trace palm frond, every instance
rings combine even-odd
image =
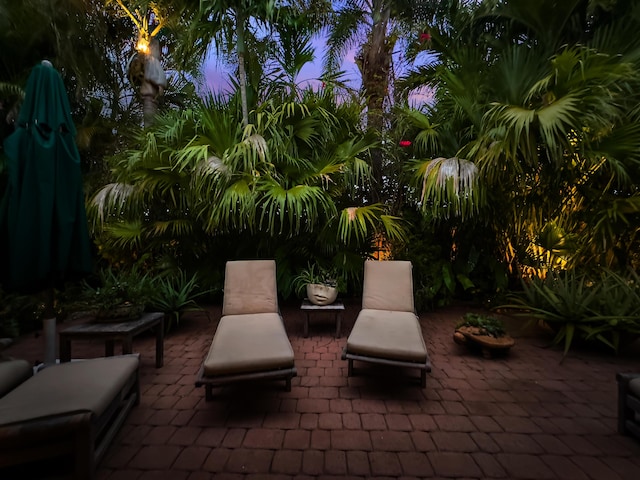
[[[323,189],[317,186],[299,185],[286,189],[274,181],[270,180],[262,184],[261,189],[260,209],[261,213],[259,223],[266,228],[270,234],[296,234],[302,231],[312,231],[316,226],[318,221],[323,218],[329,218],[335,214],[335,206]]]
[[[478,193],[478,170],[475,164],[467,160],[454,157],[447,159],[440,157],[435,159],[414,163],[415,179],[422,184],[421,193],[421,202],[423,210],[430,210],[437,218],[448,218],[453,215],[467,218],[478,211],[482,200]]]
[[[214,233],[218,231],[226,231],[234,229],[239,231],[250,230],[254,227],[255,221],[255,210],[256,204],[253,189],[244,177],[235,181],[220,192],[214,197],[212,202],[206,201],[202,201],[196,207],[198,211],[198,215],[202,220],[205,231],[209,233]]]
[[[169,235],[175,238],[185,237],[191,235],[194,229],[193,221],[186,219],[172,219],[174,220],[158,221],[153,222],[149,230],[151,234],[158,236],[164,236]]]
[[[135,220],[133,221],[124,221],[111,223],[105,227],[104,231],[111,239],[113,244],[126,249],[139,247],[143,241],[145,233],[143,227],[142,222]]]
[[[402,220],[398,217],[387,215],[384,205],[380,204],[374,204],[370,205],[357,207],[347,207],[340,212],[338,223],[338,238],[342,243],[347,244],[354,242],[362,244],[373,239],[376,233],[383,233],[388,237],[386,238],[404,241],[406,237]]]
[[[94,228],[104,225],[107,217],[112,213],[119,213],[127,203],[132,195],[135,189],[134,185],[119,183],[110,183],[101,188],[90,201],[88,205],[88,213],[93,214],[94,222]]]

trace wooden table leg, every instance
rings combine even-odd
[[[159,368],[163,366],[163,353],[164,331],[164,320],[162,319],[156,327],[156,368]]]
[[[306,319],[304,325],[304,332],[303,334],[306,339],[308,337],[309,325],[309,314],[310,313],[306,312]]]
[[[336,332],[335,336],[336,338],[340,338],[341,334],[341,329],[342,313],[340,312],[339,311],[336,315]]]
[[[66,362],[70,362],[71,358],[71,340],[66,336],[61,334],[59,337],[60,359],[60,363]]]
[[[130,354],[132,353],[132,346],[133,340],[131,335],[128,335],[122,339],[122,351],[123,355]]]

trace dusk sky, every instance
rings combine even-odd
[[[213,54],[203,65],[203,72],[205,79],[205,88],[213,92],[218,93],[232,90],[229,84],[229,74],[232,70],[225,65],[218,62]],[[315,61],[307,64],[303,68],[297,79],[297,83],[302,87],[310,84],[314,87],[320,87],[321,83],[318,79],[322,71],[322,62],[326,47],[326,43],[324,37],[318,37],[313,41],[315,48]],[[354,61],[355,49],[347,53],[342,64],[342,69],[345,73],[343,79],[357,89],[360,84],[360,75]],[[432,97],[429,92],[425,90],[424,92],[417,92],[410,95],[410,100],[413,106],[417,106],[421,105],[429,101]],[[425,57],[421,57],[423,62]]]
[[[230,89],[228,81],[228,77],[231,70],[221,63],[213,55],[203,64],[203,70],[207,87],[215,92],[226,91]],[[304,66],[297,80],[298,84],[302,86],[309,84],[314,86],[318,86],[322,83],[318,79],[322,71],[322,60],[325,52],[326,44],[324,37],[317,37],[313,42],[315,49],[315,58],[314,62],[309,63]],[[346,57],[343,62],[342,68],[346,73],[345,78],[348,82],[353,84],[354,88],[358,88],[360,80],[358,71],[354,61],[355,51],[351,51]]]

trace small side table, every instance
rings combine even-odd
[[[162,367],[163,363],[164,321],[164,313],[160,312],[144,313],[140,319],[115,323],[89,323],[73,326],[63,330],[59,333],[60,345],[60,362],[67,362],[71,361],[71,340],[105,340],[105,356],[114,356],[114,342],[119,340],[122,344],[122,354],[128,354],[132,353],[133,338],[146,330],[155,329],[156,337],[156,368]]]
[[[341,300],[337,300],[333,303],[328,305],[316,305],[311,303],[308,299],[304,299],[301,306],[301,309],[306,315],[304,326],[304,337],[308,337],[310,312],[331,312],[335,313],[336,329],[335,337],[338,338],[341,334],[341,328],[342,314],[345,309],[343,302]]]

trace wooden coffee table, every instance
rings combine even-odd
[[[128,354],[132,353],[133,338],[143,332],[155,328],[156,338],[156,368],[162,367],[163,363],[164,319],[164,313],[159,312],[144,313],[138,320],[108,323],[89,323],[73,326],[63,330],[59,333],[60,347],[60,362],[67,362],[71,361],[71,340],[105,340],[105,356],[114,356],[114,342],[119,340],[122,344],[122,354]]]
[[[311,303],[308,299],[304,299],[301,306],[301,309],[306,315],[304,326],[304,337],[308,337],[310,314],[314,312],[316,313],[321,312],[331,312],[335,314],[336,330],[335,337],[338,338],[341,334],[341,327],[342,313],[345,309],[343,302],[337,299],[334,303],[327,305],[316,305]]]

